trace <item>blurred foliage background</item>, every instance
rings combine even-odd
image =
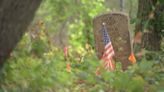
[[[101,65],[101,61],[99,61],[95,54],[93,33],[92,26],[92,21],[95,16],[102,14],[120,10],[120,0],[44,0],[41,5],[33,22],[29,28],[28,31],[12,53],[11,54],[10,58],[3,69],[1,70],[2,72],[0,80],[1,81],[0,85],[0,92],[164,92],[164,51],[164,42],[161,46],[162,51],[156,52],[144,51],[150,55],[144,57],[134,65],[130,66],[129,69],[123,72],[121,69],[121,64],[116,62],[116,69],[113,73],[102,69],[97,75],[96,69]],[[128,13],[130,18],[130,31],[133,36],[134,26],[136,22],[136,14],[137,12],[138,0],[125,0],[124,5],[124,12]],[[68,57],[64,56],[64,48],[68,48]]]

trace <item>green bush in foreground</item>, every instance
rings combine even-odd
[[[86,92],[106,92],[110,91],[117,92],[163,92],[164,80],[164,73],[163,75],[164,69],[164,58],[162,52],[155,53],[151,52],[148,53],[147,57],[143,58],[139,63],[130,66],[128,70],[123,72],[121,69],[121,64],[117,62],[116,71],[111,72],[104,70],[100,71],[102,75],[96,76],[95,73],[96,69],[100,64],[101,61],[97,60],[93,50],[89,50],[82,55],[77,55],[78,52],[74,51],[70,52],[70,58],[66,61],[63,56],[63,52],[59,49],[53,48],[51,51],[43,53],[41,58],[30,53],[25,50],[19,51],[19,55],[12,56],[8,62],[2,70],[3,76],[1,76],[1,92],[77,92],[81,91]],[[71,64],[71,72],[66,72],[66,66],[67,62]],[[24,56],[23,53],[27,53]]]

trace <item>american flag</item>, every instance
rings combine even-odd
[[[105,48],[104,46],[104,51],[101,59],[105,62],[104,63],[105,69],[114,70],[114,65],[112,61],[113,61],[114,51],[110,38],[107,32],[107,29],[104,23],[103,25],[102,31],[103,33],[103,40],[104,44]]]

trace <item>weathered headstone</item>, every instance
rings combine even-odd
[[[102,55],[104,50],[104,46],[102,34],[101,30],[102,26],[102,23],[105,23],[113,46],[115,52],[115,56],[114,57],[115,61],[120,61],[122,64],[123,71],[124,70],[128,68],[126,67],[130,65],[130,61],[128,59],[129,55],[130,56],[132,48],[131,47],[130,35],[128,27],[128,19],[127,15],[120,13],[112,13],[108,14],[105,14],[98,16],[94,18],[93,23],[94,29],[93,27],[95,40],[97,55],[100,59]]]

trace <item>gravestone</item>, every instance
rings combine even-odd
[[[120,13],[112,13],[108,14],[105,14],[95,17],[93,21],[93,26],[95,41],[95,45],[98,58],[100,59],[103,54],[104,49],[104,45],[103,40],[101,29],[102,28],[102,24],[105,23],[106,25],[107,30],[111,40],[114,50],[115,54],[114,59],[115,61],[119,61],[123,64],[122,65],[123,70],[128,69],[126,68],[130,65],[130,61],[128,59],[129,55],[130,56],[132,48],[131,46],[130,35],[128,25],[129,25],[128,20],[128,18],[126,14]]]

